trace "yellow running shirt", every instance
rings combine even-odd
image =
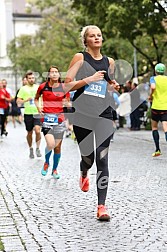
[[[150,80],[150,84],[155,84],[155,89],[153,95],[152,109],[161,110],[167,110],[167,76],[163,75],[156,75],[158,76],[151,77]]]
[[[35,105],[34,100],[38,87],[38,85],[34,84],[33,85],[33,86],[26,85],[21,87],[18,93],[17,97],[22,99],[25,100],[29,98],[33,98],[31,100],[24,103],[24,114],[29,115],[37,114],[38,112],[38,111]]]

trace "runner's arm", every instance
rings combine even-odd
[[[153,100],[153,94],[156,88],[156,85],[154,77],[151,77],[150,80],[150,94],[148,98],[150,102],[151,101]]]
[[[19,97],[18,96],[16,101],[18,105],[19,105],[31,100],[33,98],[29,98],[25,99],[25,100]]]
[[[43,110],[39,103],[39,99],[41,95],[40,95],[39,91],[38,93],[39,87],[38,89],[34,99],[34,102],[36,106],[39,113],[42,114],[43,112]]]
[[[65,82],[65,91],[67,92],[76,90],[90,83],[91,82],[95,81],[102,80],[104,76],[104,71],[97,71],[94,75],[90,76],[78,81],[74,80],[79,69],[82,66],[83,62],[83,55],[82,53],[78,53],[76,54],[75,54],[69,66],[69,68],[66,75]]]
[[[108,57],[109,63],[109,73],[110,81],[107,82],[114,88],[118,85],[120,84],[115,80],[114,76],[115,72],[115,62],[113,58]]]

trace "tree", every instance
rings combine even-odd
[[[26,72],[29,69],[39,73],[42,78],[46,78],[43,73],[47,72],[48,68],[52,65],[57,65],[62,72],[66,71],[71,58],[74,53],[81,49],[80,43],[78,35],[79,27],[75,20],[76,11],[71,10],[71,2],[65,1],[56,0],[50,9],[48,4],[54,1],[40,1],[38,6],[42,12],[43,18],[38,31],[35,36],[23,35],[10,42],[8,46],[8,55],[12,62],[15,69],[22,74]],[[31,1],[31,5],[33,8],[33,4],[38,4],[37,1]]]
[[[167,23],[166,15],[165,2],[156,0],[121,0],[101,0],[103,1],[89,0],[88,2],[85,0],[73,0],[73,7],[77,8],[81,11],[81,15],[77,17],[77,21],[82,25],[86,25],[91,23],[99,25],[102,30],[105,37],[106,45],[110,43],[110,48],[119,46],[120,41],[116,44],[115,42],[119,39],[123,39],[125,43],[125,47],[124,50],[127,51],[127,45],[126,40],[135,48],[140,55],[139,61],[140,73],[148,72],[149,69],[154,67],[157,62],[161,62],[167,63],[167,37],[166,32],[167,28],[166,21]],[[107,45],[105,49],[107,52]]]

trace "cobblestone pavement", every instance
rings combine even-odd
[[[167,251],[167,152],[167,146],[162,131],[161,134],[161,147],[163,155],[156,158],[151,157],[154,147],[150,131],[146,131],[130,132],[125,129],[121,129],[116,132],[114,141],[110,147],[109,158],[110,178],[109,189],[106,204],[111,214],[111,221],[106,223],[96,221],[96,209],[97,201],[95,181],[96,177],[96,171],[94,165],[89,173],[90,177],[91,187],[88,193],[81,192],[78,185],[79,175],[79,163],[80,159],[77,144],[74,143],[72,139],[64,138],[62,149],[62,158],[60,162],[59,169],[61,176],[60,180],[56,181],[49,174],[44,178],[40,173],[43,162],[43,158],[29,159],[29,155],[25,137],[26,133],[23,125],[18,125],[15,129],[10,122],[8,128],[9,134],[0,145],[0,236],[5,248],[5,252],[21,252],[25,251],[32,252],[88,252],[92,251],[97,252],[165,252]],[[43,139],[41,148],[44,154],[45,143]]]

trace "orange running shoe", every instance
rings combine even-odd
[[[52,175],[55,179],[59,179],[60,177],[60,176],[57,171],[58,170],[54,170],[52,171]]]
[[[81,175],[80,180],[80,189],[84,192],[90,191],[89,190],[89,178],[87,177],[82,177]]]
[[[97,214],[97,219],[101,221],[109,221],[110,219],[110,217],[107,211],[105,206],[103,205],[98,205]]]
[[[49,164],[45,162],[41,171],[41,173],[43,176],[47,176],[46,175],[48,171]]]

